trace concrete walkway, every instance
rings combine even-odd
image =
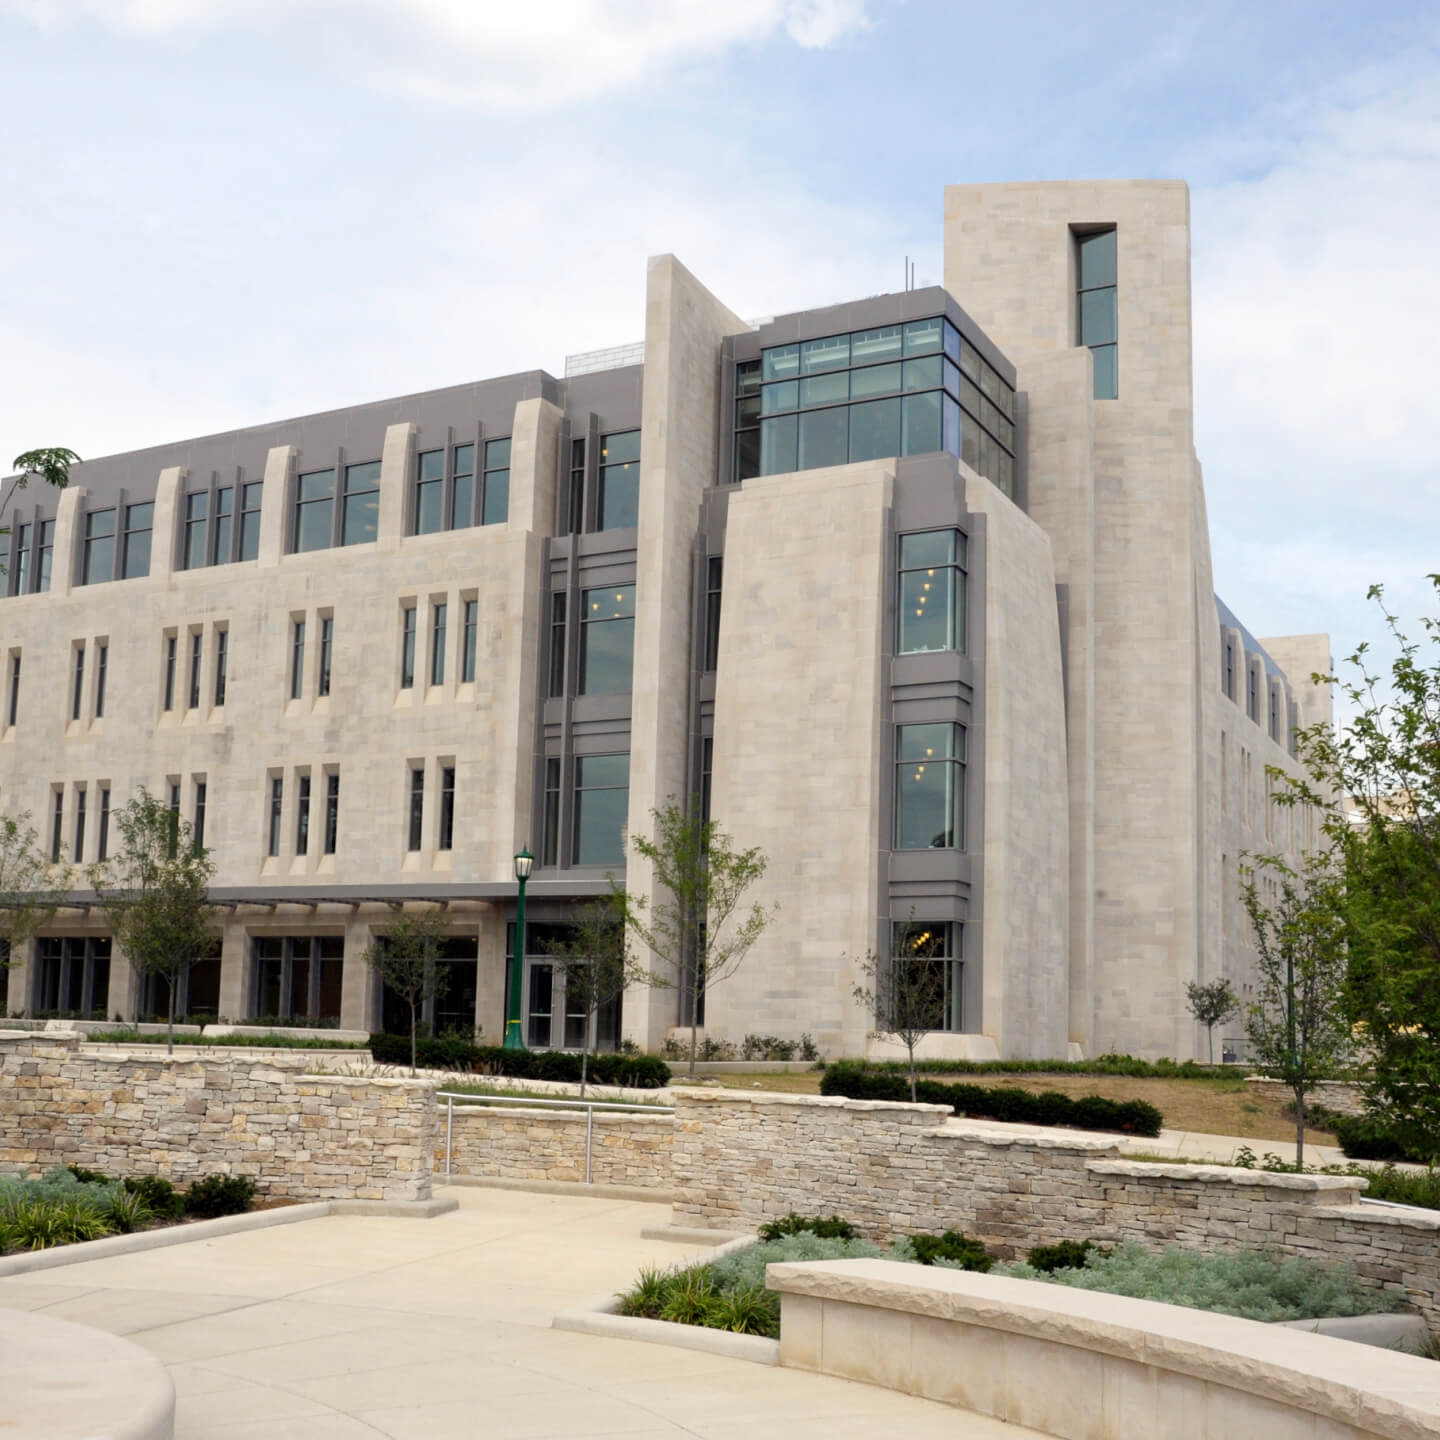
[[[1214,1134],[1163,1129],[1158,1137],[1123,1138],[1119,1143],[1123,1153],[1153,1156],[1180,1156],[1216,1164],[1230,1164],[1241,1147],[1248,1146],[1256,1158],[1257,1166],[1267,1153],[1277,1154],[1285,1163],[1293,1163],[1296,1155],[1296,1143]],[[1319,1143],[1308,1131],[1303,1155],[1308,1166],[1347,1165],[1347,1159],[1338,1147]]]
[[[668,1264],[692,1252],[682,1246],[640,1239],[641,1227],[669,1222],[669,1206],[456,1187],[461,1210],[432,1220],[331,1217],[0,1280],[0,1306],[40,1311],[129,1336],[168,1364],[179,1394],[176,1440],[453,1440],[620,1436],[633,1440],[744,1436],[746,1440],[828,1440],[902,1434],[911,1440],[1026,1440],[1033,1432],[878,1388],[655,1345],[572,1334],[548,1328],[555,1312],[625,1286],[642,1265]]]

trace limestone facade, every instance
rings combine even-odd
[[[89,1046],[73,1035],[16,1036],[0,1034],[0,1172],[27,1174],[73,1163],[119,1177],[159,1174],[181,1185],[214,1173],[249,1176],[264,1195],[302,1199],[429,1200],[431,1191],[436,1122],[435,1081],[306,1074],[302,1062],[277,1063],[272,1053],[135,1058],[122,1047]]]
[[[945,192],[946,285],[747,324],[671,255],[649,261],[642,357],[553,377],[539,370],[82,463],[60,495],[26,492],[9,545],[9,594],[0,601],[0,803],[77,866],[75,900],[0,979],[10,1013],[155,1014],[163,997],[115,949],[87,886],[109,817],[143,785],[198,821],[217,864],[217,956],[188,980],[181,1008],[201,1019],[311,1018],[366,1031],[399,1021],[365,960],[398,903],[446,907],[448,996],[425,1007],[431,1025],[500,1037],[516,948],[527,1043],[574,1047],[584,1030],[545,951],[560,925],[613,875],[652,906],[663,897],[629,843],[669,801],[705,795],[718,826],[771,863],[754,896],[778,915],[738,973],[705,995],[704,1025],[717,1038],[809,1034],[828,1055],[893,1052],[853,994],[869,954],[886,955],[908,923],[949,944],[945,1009],[920,1051],[935,1056],[1204,1053],[1184,984],[1225,975],[1244,996],[1254,970],[1235,874],[1242,850],[1299,854],[1308,830],[1266,797],[1266,765],[1291,768],[1290,725],[1324,721],[1329,699],[1308,681],[1325,636],[1255,641],[1213,599],[1202,477],[1193,447],[1188,192],[1177,182],[952,187]],[[758,386],[762,358],[854,332],[874,347],[942,318],[949,348],[902,364],[946,408],[941,438],[857,446],[807,470],[741,475],[743,451],[793,398],[784,386],[849,383],[834,371]],[[964,620],[946,647],[901,645],[899,553],[904,537],[950,531],[963,555]],[[1119,398],[1094,398],[1094,359],[1076,335],[1076,236],[1100,225],[1117,231]],[[896,834],[902,729],[953,726],[960,825],[902,839]],[[597,1041],[657,1048],[685,1014],[683,984],[633,990],[592,1027]],[[526,935],[515,938],[514,854],[534,853]],[[877,368],[853,370],[899,417],[901,361]],[[1225,690],[1227,642],[1239,637],[1239,691]],[[1013,426],[970,379],[1013,399]]]

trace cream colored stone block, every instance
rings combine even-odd
[[[1008,1334],[1004,1337],[1004,1420],[1067,1440],[1111,1440],[1105,1426],[1103,1382],[1097,1358],[1087,1352],[1026,1335]]]
[[[782,1365],[814,1371],[822,1370],[823,1302],[815,1298],[799,1295],[786,1295],[782,1300],[780,1345]]]
[[[894,1389],[907,1389],[914,1377],[910,1345],[911,1317],[908,1313],[828,1300],[823,1302],[821,1337],[821,1367],[825,1373]]]
[[[931,1399],[989,1416],[1003,1416],[1005,1400],[1006,1336],[996,1330],[923,1315],[914,1315],[911,1327],[911,1363],[917,1383],[915,1392]]]

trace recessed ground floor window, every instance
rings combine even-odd
[[[909,920],[894,925],[893,963],[909,968],[910,973],[901,983],[919,1002],[923,1019],[931,1030],[960,1033],[964,1029],[963,980],[963,926],[954,922]]]
[[[84,937],[41,937],[37,942],[37,971],[34,983],[32,1012],[38,1015],[106,1019],[112,943],[109,936]]]
[[[473,936],[448,938],[440,945],[438,993],[423,1000],[419,1018],[432,1035],[460,1034],[469,1039],[475,1033],[477,992],[478,942]],[[380,985],[380,1009],[383,1031],[392,1034],[409,1034],[411,1018],[408,1000],[387,987]]]
[[[255,936],[251,1015],[256,1019],[335,1021],[340,1020],[344,957],[343,936]]]

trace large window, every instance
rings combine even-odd
[[[116,530],[116,510],[112,509],[86,513],[85,518],[81,584],[86,585],[113,579]]]
[[[508,437],[485,442],[485,467],[483,481],[481,524],[486,525],[506,522],[508,515],[511,442]]]
[[[634,430],[602,436],[601,443],[599,485],[596,528],[601,531],[636,527],[638,520],[640,431]]]
[[[208,523],[210,495],[208,491],[202,491],[185,495],[185,508],[183,558],[183,569],[195,569],[204,567],[207,563],[208,537]]]
[[[215,513],[213,523],[213,543],[211,547],[211,563],[218,565],[229,563],[232,559],[235,490],[233,486],[219,487],[215,493]]]
[[[1078,343],[1091,349],[1094,367],[1094,396],[1097,400],[1118,398],[1118,341],[1116,229],[1112,228],[1077,235],[1077,323]]]
[[[924,973],[903,977],[915,983],[905,986],[905,993],[924,999],[924,1010],[916,1017],[931,1030],[955,1032],[963,1031],[963,984],[962,951],[963,927],[950,922],[923,922],[912,920],[895,924],[891,963],[898,966],[924,967]]]
[[[37,572],[36,591],[45,592],[50,590],[54,545],[55,520],[41,520],[39,524],[39,537],[37,559]]]
[[[33,997],[33,1010],[38,1015],[57,1015],[104,1020],[107,1012],[112,940],[107,936],[87,937],[41,937],[37,942],[37,972]]]
[[[987,360],[942,316],[764,349],[761,360],[736,365],[735,480],[894,456],[949,451],[1010,494],[1014,491],[1014,391]]]
[[[468,528],[474,523],[474,494],[475,445],[470,443],[453,446],[452,462],[453,482],[449,529]]]
[[[949,723],[897,726],[895,849],[908,850],[964,847],[964,818],[965,732],[959,724]]]
[[[573,863],[579,865],[621,865],[625,861],[624,836],[628,813],[629,754],[578,757],[575,762],[574,826]]]
[[[301,475],[297,478],[293,548],[294,552],[305,552],[328,548],[333,544],[333,536],[336,474],[333,468]]]
[[[123,578],[139,578],[148,576],[150,565],[151,544],[153,525],[153,502],[125,506],[125,526],[121,573]]]
[[[242,487],[241,529],[238,558],[242,561],[254,560],[258,556],[263,490],[263,482],[250,482]]]
[[[632,586],[584,590],[580,664],[580,694],[629,692],[632,687],[634,629],[634,591]]]
[[[444,487],[445,451],[438,449],[420,453],[417,458],[417,472],[415,496],[415,534],[437,533],[444,529]]]
[[[381,463],[374,461],[345,466],[341,544],[345,546],[376,541],[377,536],[379,495]]]
[[[336,1021],[340,1018],[343,974],[344,940],[342,936],[257,937],[254,941],[254,989],[251,1008],[253,1018],[296,1020],[310,1019]]]
[[[899,615],[898,652],[902,654],[965,650],[966,536],[957,530],[947,529],[900,536],[898,609]]]

